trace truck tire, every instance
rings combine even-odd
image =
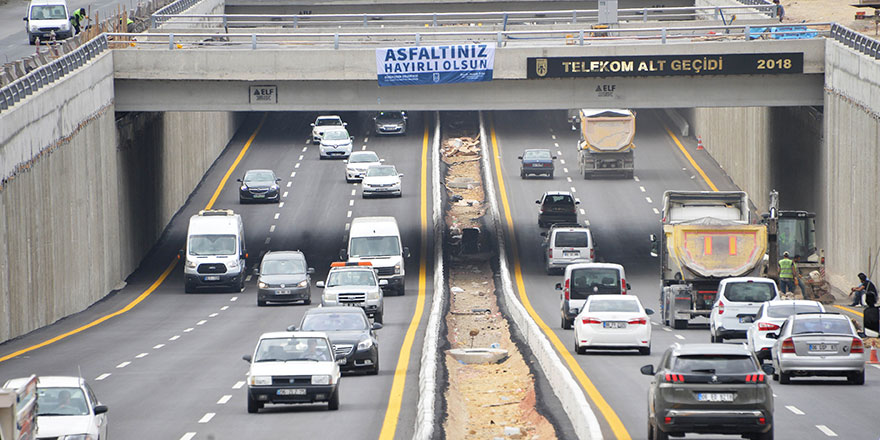
[[[673,324],[673,328],[679,330],[683,329],[687,329],[688,325],[688,321],[686,320],[675,319]]]

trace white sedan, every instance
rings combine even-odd
[[[781,326],[789,316],[801,313],[818,313],[825,312],[824,306],[817,301],[805,300],[775,300],[765,302],[758,311],[751,326],[747,331],[747,346],[756,355],[759,360],[770,360],[771,356],[770,351],[776,341],[776,338],[767,338],[768,334],[779,332]]]
[[[582,310],[574,321],[574,343],[575,351],[579,354],[584,354],[588,348],[612,349],[638,349],[639,353],[645,355],[651,354],[651,323],[647,316],[653,314],[653,310],[643,308],[637,296],[627,295],[604,295],[600,294],[589,296]]]
[[[362,181],[362,197],[392,195],[398,197],[402,197],[401,186],[401,178],[404,174],[399,174],[393,165],[380,165],[369,167]]]
[[[368,168],[372,166],[379,165],[385,160],[383,159],[379,159],[378,155],[372,151],[354,151],[345,162],[345,175],[346,183],[363,179]]]
[[[37,380],[37,439],[107,439],[108,422],[107,407],[99,402],[94,393],[83,378],[67,376],[39,376]],[[28,383],[31,378],[16,378],[6,382],[2,388],[17,389]]]

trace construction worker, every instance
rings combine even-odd
[[[70,19],[71,24],[74,29],[76,34],[80,34],[82,23],[86,17],[86,12],[84,8],[78,8],[73,14]]]
[[[797,271],[797,267],[793,260],[790,259],[790,255],[788,251],[783,252],[783,259],[779,260],[779,268],[780,290],[783,292],[793,292],[795,287],[794,280],[794,275]]]
[[[868,302],[868,296],[874,297],[872,301],[876,303],[877,297],[877,289],[873,282],[863,273],[859,273],[858,277],[861,282],[860,285],[852,288],[850,295],[854,295],[853,303],[849,306],[856,307],[861,306],[862,295],[866,295],[866,302]]]

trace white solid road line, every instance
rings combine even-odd
[[[182,440],[191,440],[195,437],[197,433],[195,432],[187,432],[179,439]]]
[[[195,324],[198,326],[205,324],[208,321],[206,320],[201,320]]]
[[[232,395],[223,395],[217,402],[217,404],[226,404],[232,397]]]
[[[198,422],[198,423],[203,424],[208,423],[215,415],[215,413],[206,413]]]
[[[116,368],[121,369],[119,368],[124,368],[132,363],[130,361],[126,361],[117,365]]]
[[[141,353],[135,356],[137,358],[141,358],[145,357],[149,355],[149,353],[143,352],[145,353]]]
[[[833,431],[826,426],[824,425],[815,425],[817,429],[818,429],[826,435],[826,436],[831,437],[838,437],[838,435]]]
[[[164,344],[158,344],[154,346],[153,345],[153,349],[160,349],[166,345]]]
[[[785,407],[794,414],[797,415],[804,415],[805,413],[796,407],[792,405],[786,405]]]
[[[675,334],[674,336],[678,339],[683,340],[685,339],[685,337],[679,334]]]
[[[871,366],[875,368],[880,369],[880,364],[870,364]]]
[[[192,327],[188,328],[182,331],[185,333],[187,333],[193,331],[194,329],[195,328]]]
[[[241,389],[245,384],[245,382],[243,381],[238,381],[231,387],[234,389]]]
[[[95,381],[101,381],[107,378],[107,377],[111,376],[111,373],[104,373],[95,378]]]
[[[180,338],[180,335],[176,335],[169,338],[169,341],[174,341]]]

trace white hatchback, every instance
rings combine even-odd
[[[747,330],[752,324],[759,309],[765,302],[779,299],[779,291],[774,281],[768,278],[754,277],[732,277],[722,280],[719,286],[717,296],[709,317],[711,342],[720,343],[727,339],[745,338]]]
[[[801,313],[824,313],[825,309],[823,304],[817,301],[805,300],[777,300],[764,303],[757,312],[753,323],[747,331],[747,346],[756,355],[759,360],[771,360],[771,350],[777,338],[767,338],[768,334],[779,332],[781,326],[789,316]]]
[[[577,353],[584,354],[587,348],[612,349],[638,349],[640,354],[647,355],[651,353],[651,323],[647,315],[653,314],[653,310],[644,308],[636,296],[628,295],[618,295],[601,294],[589,296],[581,312],[574,320],[574,348]]]
[[[331,129],[345,128],[347,125],[338,115],[323,115],[317,117],[314,123],[311,124],[312,130],[312,134],[311,138],[313,144],[319,144],[325,131]]]
[[[100,402],[83,378],[68,376],[40,376],[37,380],[37,438],[54,439],[107,439],[108,423],[107,407]],[[3,388],[17,389],[26,384],[31,378],[16,378],[6,382]]]

